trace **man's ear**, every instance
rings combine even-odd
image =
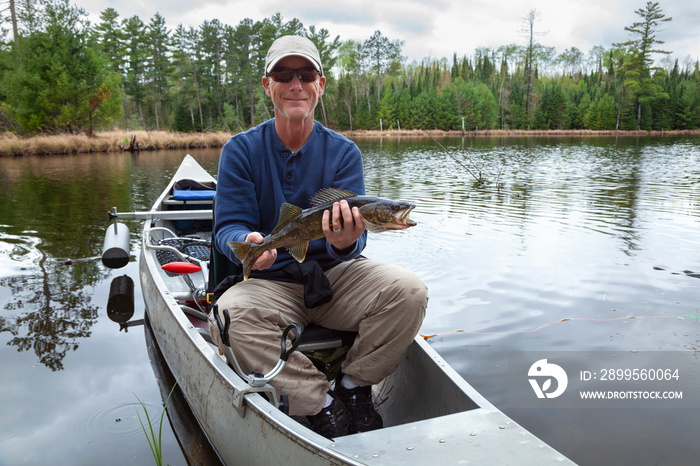
[[[271,83],[271,81],[268,77],[264,76],[262,77],[262,81],[263,87],[265,92],[268,97],[271,97],[269,88]]]
[[[325,83],[326,81],[325,76],[320,76],[319,81],[319,97],[320,97],[324,94],[325,88]]]

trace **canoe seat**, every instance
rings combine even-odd
[[[200,183],[194,180],[184,179],[178,181],[173,187],[171,195],[165,200],[165,204],[173,204],[182,203],[186,204],[188,201],[196,204],[196,201],[207,201],[206,203],[213,201],[216,193],[215,185],[208,185]]]
[[[311,325],[302,331],[302,337],[297,350],[305,353],[321,349],[330,349],[339,348],[343,346],[352,344],[356,336],[356,332],[342,331],[338,331],[315,325]]]
[[[355,339],[357,335],[357,332],[332,330],[327,328],[316,325],[311,325],[303,330],[301,340],[297,349],[305,355],[314,365],[317,369],[325,374],[329,381],[333,381],[340,373],[340,367]]]
[[[179,200],[187,201],[200,200],[213,200],[216,191],[208,190],[173,190],[173,198]]]
[[[184,179],[179,181],[174,185],[172,190],[163,201],[163,205],[169,210],[205,210],[213,208],[213,202],[216,192],[215,185],[206,185],[193,180]],[[211,231],[211,221],[183,220],[179,220],[175,222],[177,230],[182,233],[202,231]]]

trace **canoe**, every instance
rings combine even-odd
[[[567,458],[508,417],[481,395],[445,362],[422,336],[415,337],[397,371],[373,388],[373,396],[384,421],[383,429],[345,436],[330,440],[312,431],[298,419],[289,416],[276,404],[271,404],[265,387],[255,386],[245,374],[239,375],[209,340],[206,297],[211,259],[206,253],[211,241],[213,191],[216,181],[188,154],[170,182],[148,212],[113,213],[115,224],[106,234],[105,249],[115,250],[124,245],[119,219],[144,219],[139,262],[139,272],[147,319],[165,361],[194,416],[224,464],[307,466],[311,465],[408,464],[572,464]],[[193,263],[202,269],[192,271],[164,270],[163,262]],[[183,182],[200,189],[181,189]]]

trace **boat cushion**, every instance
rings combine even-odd
[[[214,198],[216,191],[214,190],[173,190],[173,198],[180,200],[210,200]]]
[[[173,187],[173,198],[180,200],[209,200],[213,199],[216,192],[215,188],[190,179],[180,179]]]

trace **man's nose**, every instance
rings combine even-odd
[[[291,81],[290,82],[290,87],[295,88],[300,88],[302,87],[302,83],[298,75],[295,74]]]

